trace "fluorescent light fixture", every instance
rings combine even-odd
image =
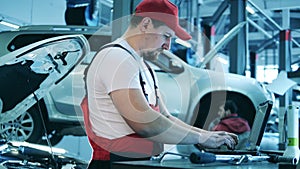
[[[1,20],[0,23],[1,24],[6,26],[9,27],[16,29],[17,29],[21,26],[5,21]]]
[[[175,39],[175,42],[188,48],[191,48],[192,47],[190,43],[186,41],[184,41],[180,39],[176,38],[178,39]]]
[[[10,143],[14,146],[19,147],[21,146],[33,148],[44,151],[51,153],[52,152],[58,154],[64,154],[69,153],[64,149],[60,148],[52,147],[41,145],[25,142],[17,141],[11,141]]]
[[[249,13],[253,15],[254,13],[255,15],[255,13],[254,9],[247,5],[246,8],[246,9]]]

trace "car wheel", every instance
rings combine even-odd
[[[5,139],[12,141],[27,141],[32,143],[36,143],[42,136],[43,135],[42,124],[40,116],[38,112],[35,108],[31,108],[15,119],[15,120],[0,124],[1,129],[0,136]]]

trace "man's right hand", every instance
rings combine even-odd
[[[229,148],[227,149],[234,149],[235,147],[238,143],[238,136],[235,134],[222,131],[213,131],[211,132],[203,133],[199,141],[200,146],[206,148],[217,148],[223,145],[225,145]]]

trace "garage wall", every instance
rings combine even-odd
[[[33,25],[42,24],[59,25],[63,25],[65,24],[64,17],[64,12],[66,8],[66,1],[64,0],[1,0],[0,11],[0,15],[3,15],[8,17],[8,19],[17,22],[23,22],[27,24],[35,24]]]

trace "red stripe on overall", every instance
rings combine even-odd
[[[155,145],[155,143],[151,141],[141,137],[138,135],[134,133],[120,138],[114,139],[109,139],[98,136],[92,131],[91,124],[89,118],[88,101],[86,96],[82,101],[81,106],[84,117],[84,123],[87,136],[92,147],[93,151],[92,159],[95,160],[110,160],[110,152],[132,152],[147,155],[147,156],[156,155],[162,152],[160,148],[156,150]],[[154,110],[159,111],[159,110],[158,106],[154,107],[155,106],[151,106]]]

